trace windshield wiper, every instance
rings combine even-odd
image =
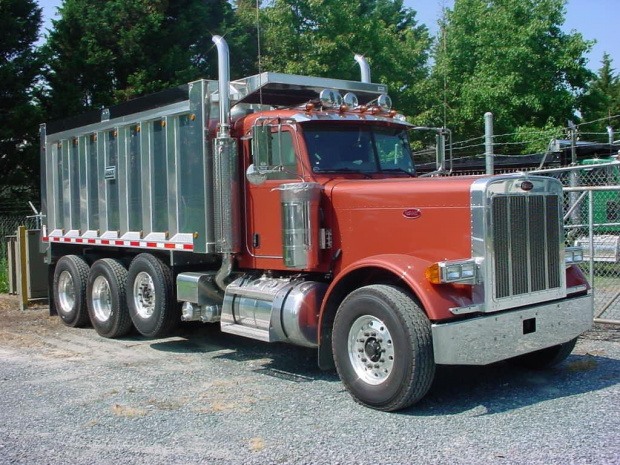
[[[408,171],[402,168],[391,168],[387,169],[382,169],[381,171],[382,173],[391,172],[402,173],[406,174],[411,177],[415,177],[415,174]]]

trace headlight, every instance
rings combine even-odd
[[[430,266],[426,271],[426,277],[428,281],[434,284],[448,283],[477,284],[478,265],[474,259],[465,260],[438,262]]]
[[[565,264],[568,265],[584,262],[583,252],[583,248],[579,246],[575,247],[565,247]]]

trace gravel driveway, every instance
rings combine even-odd
[[[267,463],[384,464],[399,463],[444,464],[620,464],[620,329],[597,328],[581,338],[573,355],[561,367],[541,373],[515,368],[505,363],[484,367],[442,367],[428,397],[411,409],[397,413],[382,413],[357,405],[344,390],[336,374],[317,369],[314,351],[279,344],[271,345],[221,334],[215,325],[186,325],[173,337],[151,341],[135,335],[118,341],[100,338],[93,329],[69,329],[48,315],[45,306],[18,312],[16,299],[0,295],[0,463],[57,464],[259,464]]]

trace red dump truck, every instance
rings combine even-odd
[[[367,62],[358,56],[363,75],[360,82],[269,73],[230,81],[228,45],[215,36],[219,57],[218,81],[203,80],[84,115],[41,126],[43,248],[49,268],[51,307],[69,327],[92,324],[101,337],[121,337],[133,329],[152,339],[167,335],[181,320],[220,324],[221,331],[259,340],[317,348],[320,367],[335,368],[345,386],[358,403],[388,412],[412,405],[428,392],[438,364],[482,365],[513,358],[526,365],[542,368],[567,358],[578,336],[592,326],[592,297],[586,280],[576,264],[581,260],[581,249],[565,247],[562,218],[562,187],[554,178],[517,175],[486,177],[446,177],[417,177],[409,140],[411,131],[434,130],[440,157],[446,140],[446,130],[414,127],[392,108],[385,85],[371,83]]]

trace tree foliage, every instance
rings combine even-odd
[[[496,133],[508,133],[525,126],[542,128],[549,125],[550,117],[560,122],[572,118],[592,74],[586,67],[585,53],[592,47],[578,32],[565,33],[561,29],[565,14],[565,0],[457,0],[453,10],[447,10],[435,53],[436,62],[433,72],[435,95],[444,95],[444,83],[446,87],[447,125],[463,136],[481,134],[484,112],[494,112]],[[442,103],[438,98],[428,116],[436,124],[441,124],[443,112]]]
[[[7,196],[12,190],[20,188],[38,192],[38,134],[39,112],[33,101],[33,87],[39,74],[40,63],[35,46],[41,22],[41,11],[34,0],[1,0],[0,5],[0,27],[2,31],[0,38],[0,196]]]
[[[201,1],[197,0],[105,0],[65,0],[59,10],[60,18],[54,21],[45,49],[49,63],[47,78],[49,85],[47,104],[50,117],[55,118],[76,114],[86,109],[106,106],[203,77],[216,76],[216,61],[210,36],[224,33],[232,17],[232,8],[226,0]]]
[[[618,126],[619,119],[617,118],[620,113],[620,77],[615,73],[612,60],[609,55],[605,52],[602,62],[602,66],[599,70],[595,78],[590,82],[589,87],[582,106],[581,112],[585,120],[590,121],[598,120],[593,126],[587,129],[598,131],[604,131],[607,125]]]
[[[427,62],[431,42],[426,26],[417,24],[414,10],[403,7],[403,0],[274,0],[262,9],[262,69],[268,71],[356,80],[360,80],[360,71],[354,60],[354,53],[366,56],[371,66],[372,81],[388,84],[390,92],[400,110],[416,111],[420,101],[418,84],[427,78]]]

